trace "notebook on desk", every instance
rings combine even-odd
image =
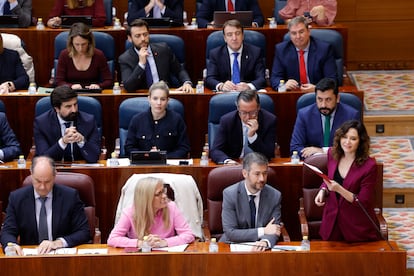
[[[86,15],[87,16],[69,15],[62,15],[61,18],[61,26],[59,27],[65,28],[69,28],[75,23],[81,22],[91,27],[92,25],[92,16]]]
[[[183,23],[177,22],[172,19],[168,17],[157,18],[149,17],[142,17],[139,19],[141,19],[147,22],[147,24],[151,27],[178,27],[183,26]]]
[[[131,164],[136,165],[165,165],[166,163],[166,151],[132,151],[130,155],[131,163]]]
[[[235,11],[231,12],[227,11],[215,11],[213,16],[214,24],[215,27],[222,27],[225,22],[231,19],[236,19],[245,27],[252,27],[253,15],[252,11]]]
[[[0,23],[1,27],[4,27],[5,24],[7,26],[18,25],[18,21],[19,17],[18,15],[1,15],[0,18]]]
[[[101,93],[102,91],[102,89],[100,88],[92,89],[82,88],[80,89],[74,89],[74,91],[75,91],[79,94],[92,93],[96,94],[94,93]]]

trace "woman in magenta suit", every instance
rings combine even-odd
[[[354,242],[378,240],[381,239],[378,229],[379,229],[374,211],[375,189],[377,172],[376,167],[376,162],[374,158],[369,157],[369,150],[370,140],[366,130],[363,124],[356,120],[346,122],[336,131],[332,148],[328,150],[328,175],[331,181],[324,181],[319,192],[315,198],[315,204],[319,206],[325,206],[324,208],[320,233],[323,240],[343,241]],[[363,211],[367,210],[367,214]]]
[[[188,224],[174,202],[168,200],[163,180],[158,178],[150,177],[139,179],[136,184],[134,194],[134,205],[123,210],[121,217],[110,234],[107,242],[109,246],[118,247],[142,247],[144,236],[148,237],[147,240],[152,248],[157,247],[167,247],[185,244],[194,241],[194,236]]]

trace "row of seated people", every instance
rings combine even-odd
[[[284,81],[286,90],[301,90],[307,92],[314,90],[314,84],[324,77],[336,79],[341,86],[342,80],[343,57],[337,54],[331,44],[318,40],[312,36],[306,19],[300,16],[291,20],[288,26],[290,38],[283,42],[276,45],[273,66],[270,78],[270,83],[273,89],[278,91],[280,82]],[[250,89],[258,90],[263,89],[266,85],[265,54],[263,48],[265,44],[264,39],[256,36],[246,42],[244,38],[244,30],[239,21],[235,20],[230,20],[225,23],[222,36],[219,32],[211,34],[207,43],[216,46],[207,49],[207,66],[205,82],[208,88],[217,91],[240,91]],[[133,44],[119,58],[123,86],[129,92],[147,88],[154,82],[163,80],[182,91],[189,92],[193,91],[192,84],[189,76],[184,67],[181,54],[177,57],[171,49],[164,43],[154,43],[150,41],[149,28],[147,22],[139,19],[127,28],[128,40]],[[94,35],[87,26],[81,23],[75,23],[68,34],[64,33],[59,34],[56,41],[57,47],[62,47],[61,36],[67,40],[67,48],[61,51],[55,65],[57,85],[69,85],[74,89],[87,88],[94,89],[98,88],[105,89],[112,87],[112,79],[114,68],[114,56],[106,66],[105,54],[95,47]],[[0,75],[0,81],[4,92],[27,88],[28,84],[21,66],[13,64],[16,72],[10,71]],[[114,51],[108,45],[100,46],[112,56]],[[100,38],[101,44],[111,42],[105,38]],[[341,36],[333,30],[320,30],[334,33]],[[262,48],[252,45],[257,41]],[[342,39],[339,43],[342,50]],[[249,34],[255,31],[245,31]],[[100,33],[99,37],[105,35]]]
[[[87,15],[92,17],[92,25],[95,27],[101,27],[112,23],[112,1],[108,0],[88,0],[84,1],[72,0],[55,0],[53,7],[48,16],[47,25],[50,27],[59,27],[62,23],[62,15]],[[331,25],[335,18],[337,10],[337,5],[336,0],[315,0],[305,2],[297,0],[275,0],[275,16],[287,20],[299,15],[305,15],[311,20],[315,22],[319,25]],[[214,25],[213,17],[214,11],[253,11],[253,16],[252,25],[257,27],[264,25],[264,18],[257,0],[204,0],[196,2],[198,26],[203,28]],[[156,0],[129,0],[127,20],[129,24],[134,20],[140,18],[158,18],[167,17],[178,23],[183,23],[184,0],[168,0],[164,1]],[[26,27],[32,24],[32,4],[32,0],[2,0],[0,6],[0,15],[14,15],[18,16],[18,27]]]

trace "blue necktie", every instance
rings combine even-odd
[[[254,195],[249,195],[250,199],[249,204],[251,214],[251,227],[254,228],[255,228],[256,220],[256,206],[254,200],[256,196]]]
[[[236,52],[232,54],[234,55],[233,68],[232,81],[235,85],[236,84],[240,83],[240,73],[239,64],[237,58],[239,54],[239,53]]]
[[[6,0],[4,4],[3,11],[3,15],[10,15],[11,13],[10,7],[10,3]]]
[[[145,67],[145,69],[146,79],[148,88],[152,85],[153,81],[151,69],[148,60]]]
[[[49,239],[48,235],[47,218],[45,203],[47,199],[47,197],[40,197],[41,205],[41,207],[39,215],[39,226],[38,230],[39,238],[39,245],[43,240],[47,240]]]

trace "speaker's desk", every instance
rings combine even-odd
[[[228,244],[219,243],[219,253],[208,253],[208,243],[198,242],[189,245],[185,252],[179,253],[154,252],[148,253],[124,253],[124,249],[108,248],[108,254],[100,255],[61,255],[18,257],[6,257],[0,254],[0,265],[3,275],[11,275],[16,276],[34,272],[38,275],[98,275],[102,276],[127,275],[169,275],[173,276],[192,275],[293,275],[298,276],[321,275],[362,275],[366,276],[391,275],[406,275],[406,252],[398,248],[394,241],[389,242],[395,250],[391,250],[385,241],[351,244],[335,242],[311,242],[311,250],[307,252],[294,251],[274,252],[230,252]],[[106,244],[100,245],[83,245],[78,248],[107,248]],[[298,243],[290,243],[286,245],[298,245]]]

